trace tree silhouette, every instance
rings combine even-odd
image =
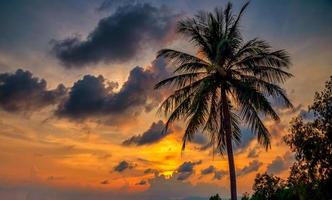
[[[290,169],[290,175],[286,181],[282,180],[278,177],[266,173],[257,175],[255,181],[253,188],[254,194],[250,197],[247,193],[241,200],[319,200],[331,200],[332,198],[332,147],[332,75],[329,81],[327,81],[324,90],[315,94],[314,103],[309,107],[309,111],[314,114],[309,118],[302,114],[293,120],[291,123],[290,133],[284,137],[285,142],[289,145],[290,149],[295,153],[295,161]]]
[[[276,176],[270,175],[266,173],[262,174],[257,174],[257,175],[254,182],[253,189],[254,193],[252,199],[255,200],[260,200],[258,199],[265,200],[277,200],[278,198],[278,194],[282,191],[285,186],[285,182],[283,180]]]
[[[187,36],[197,49],[197,56],[171,49],[163,49],[159,51],[157,57],[163,57],[167,62],[175,67],[174,76],[161,81],[154,87],[158,89],[167,86],[173,86],[174,92],[161,103],[160,110],[168,116],[165,129],[167,130],[170,124],[177,120],[185,120],[187,125],[183,138],[183,150],[186,146],[186,142],[191,140],[197,131],[208,133],[211,140],[211,144],[215,145],[220,153],[227,151],[230,176],[231,200],[237,199],[235,166],[234,162],[232,142],[241,143],[240,119],[251,128],[252,132],[257,135],[258,141],[267,148],[270,147],[270,133],[264,125],[260,117],[269,116],[278,121],[279,117],[273,108],[269,99],[279,98],[285,106],[292,107],[283,89],[277,85],[293,75],[285,71],[290,65],[289,57],[286,51],[282,50],[274,51],[268,43],[256,38],[246,42],[242,38],[239,28],[239,23],[248,3],[244,4],[237,16],[232,13],[232,4],[228,3],[225,9],[217,8],[212,12],[198,12],[194,17],[181,20],[177,25],[178,32]]]
[[[332,199],[332,193],[331,189],[332,183],[332,167],[331,169],[332,161],[332,75],[329,81],[326,82],[325,89],[315,95],[314,103],[309,107],[309,111],[315,115],[313,119],[304,120],[301,116],[294,119],[291,123],[290,133],[284,137],[285,142],[289,145],[291,149],[295,154],[296,161],[291,168],[290,176],[288,178],[289,183],[303,199]]]
[[[209,200],[221,200],[220,196],[218,195],[220,194],[216,194],[216,195],[210,197]]]

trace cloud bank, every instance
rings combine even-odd
[[[119,87],[117,83],[108,81],[102,76],[85,75],[81,80],[76,81],[70,91],[68,96],[59,106],[56,112],[57,116],[64,117],[74,120],[79,120],[96,117],[110,117],[109,123],[119,122],[121,117],[126,115],[132,117],[138,116],[140,112],[144,111],[148,112],[159,104],[162,95],[160,91],[153,90],[154,85],[160,80],[169,75],[163,60],[158,59],[153,62],[151,66],[145,69],[137,66],[130,71],[128,79],[122,86],[120,90],[116,92],[113,90]],[[113,122],[112,120],[118,120]]]
[[[177,175],[177,180],[181,180],[182,181],[187,179],[192,175],[194,174],[194,166],[197,165],[201,164],[202,162],[201,160],[196,162],[190,162],[192,161],[185,162],[178,167],[176,175]]]
[[[142,134],[133,136],[130,138],[122,142],[122,144],[126,146],[133,145],[141,146],[142,145],[149,145],[158,142],[172,132],[170,131],[163,133],[164,127],[165,129],[165,124],[160,119],[157,123],[153,122],[149,129]]]
[[[50,90],[47,89],[47,83],[44,79],[40,79],[36,77],[29,71],[25,71],[19,68],[15,73],[0,73],[0,107],[5,110],[9,112],[31,112],[47,106],[56,104],[61,99],[66,95],[66,89],[61,83],[56,89]]]
[[[120,162],[115,166],[114,166],[113,170],[116,172],[119,172],[120,173],[128,169],[131,169],[135,167],[134,165],[124,160]]]
[[[264,163],[257,161],[259,160],[254,160],[251,162],[246,166],[239,170],[237,170],[237,175],[239,176],[243,176],[249,174],[249,173],[258,171],[258,170],[263,164]]]
[[[69,68],[79,68],[100,62],[110,63],[119,62],[124,62],[136,57],[137,55],[141,55],[145,48],[158,44],[160,45],[172,40],[172,36],[174,32],[174,25],[178,16],[179,15],[173,13],[170,9],[164,6],[160,7],[155,7],[146,3],[144,4],[129,4],[118,7],[114,13],[107,17],[100,20],[96,28],[89,34],[87,38],[83,40],[77,36],[58,41],[53,41],[53,52],[57,58],[61,61],[63,65]]]

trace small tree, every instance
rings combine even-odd
[[[216,194],[216,195],[210,197],[209,200],[221,200],[220,196],[218,195],[220,194]]]
[[[254,182],[253,189],[254,191],[253,198],[258,199],[270,200],[277,199],[277,195],[279,191],[283,189],[285,185],[285,182],[280,178],[276,176],[270,175],[266,173],[262,174],[257,174],[257,175]]]
[[[332,199],[332,193],[330,189],[332,185],[331,177],[332,173],[332,98],[332,75],[329,81],[326,82],[325,89],[321,92],[315,94],[314,102],[313,105],[309,106],[309,111],[314,114],[314,118],[306,122],[301,116],[295,119],[291,123],[291,133],[285,136],[284,140],[289,145],[291,149],[296,155],[296,161],[291,168],[291,172],[288,181],[290,185],[294,187],[299,195],[304,199]]]

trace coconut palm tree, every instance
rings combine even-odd
[[[174,76],[161,81],[154,87],[157,89],[170,86],[174,89],[173,93],[162,102],[160,109],[168,118],[165,127],[165,131],[175,120],[182,120],[186,122],[186,128],[183,137],[183,151],[187,141],[191,141],[196,132],[207,133],[211,141],[211,146],[221,153],[227,152],[230,177],[231,199],[235,200],[237,196],[236,187],[236,177],[232,143],[239,144],[241,140],[240,124],[247,125],[257,137],[259,143],[263,145],[266,149],[270,148],[270,133],[263,123],[261,117],[269,117],[278,122],[279,116],[273,108],[271,100],[278,99],[285,107],[293,107],[284,91],[278,84],[282,83],[293,75],[285,71],[291,63],[287,52],[283,50],[273,50],[267,42],[256,38],[245,42],[240,32],[239,23],[248,3],[243,6],[237,16],[232,13],[232,4],[228,3],[225,9],[217,8],[212,12],[199,12],[192,18],[187,18],[178,22],[177,31],[189,38],[197,50],[196,55],[170,49],[163,49],[159,51],[157,57],[163,57],[167,63],[175,67]]]

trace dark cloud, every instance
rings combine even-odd
[[[241,140],[240,144],[236,145],[234,145],[234,150],[236,154],[239,154],[246,150],[251,142],[256,138],[254,134],[247,128],[241,127]],[[199,151],[204,151],[209,149],[213,150],[209,153],[213,154],[214,153],[219,153],[219,150],[215,147],[214,151],[213,149],[213,145],[209,140],[207,136],[203,134],[196,134],[193,139],[193,142],[200,145],[198,148],[195,148]]]
[[[210,166],[202,170],[201,171],[201,175],[203,176],[207,175],[214,174],[213,177],[213,179],[221,180],[222,176],[223,178],[227,172],[223,170],[217,170],[217,168],[212,165],[210,165]]]
[[[239,170],[238,169],[237,175],[239,176],[243,176],[252,172],[254,172],[258,170],[262,165],[264,163],[257,161],[259,160],[253,160],[253,161],[248,164],[248,165],[243,168]]]
[[[202,162],[201,160],[196,162],[190,162],[192,161],[185,162],[178,167],[177,172],[177,180],[182,180],[180,181],[188,179],[194,172],[194,166],[197,165],[201,164]]]
[[[267,167],[267,172],[269,173],[276,174],[281,172],[289,168],[289,167],[294,160],[294,156],[293,153],[289,152],[287,152],[281,157],[282,156],[277,156]]]
[[[278,156],[272,161],[272,163],[268,165],[267,170],[267,172],[271,173],[275,174],[273,173],[278,173],[288,168],[287,163],[284,161],[282,157]]]
[[[54,41],[53,51],[58,59],[67,67],[75,67],[79,68],[89,64],[93,64],[101,61],[106,62],[123,62],[142,54],[143,49],[147,48],[147,44],[151,45],[158,44],[163,44],[168,41],[169,41],[174,31],[174,25],[178,15],[174,14],[170,9],[164,6],[160,7],[155,7],[146,3],[144,4],[130,4],[118,7],[114,13],[108,17],[101,19],[96,27],[85,40],[83,40],[76,36],[60,41]]]
[[[59,117],[66,117],[75,120],[79,120],[99,116],[107,116],[113,118],[108,122],[112,123],[112,120],[120,120],[120,115],[130,115],[130,117],[134,117],[144,110],[148,112],[160,103],[161,95],[160,91],[153,90],[153,86],[161,79],[169,75],[164,62],[161,58],[153,62],[151,66],[146,69],[140,67],[136,67],[131,70],[128,78],[119,91],[115,93],[114,89],[117,87],[117,83],[108,81],[102,76],[85,75],[82,79],[75,82],[68,96],[59,107],[56,113]]]
[[[220,180],[225,176],[227,172],[223,170],[218,170],[220,171],[215,171],[213,179]]]
[[[157,122],[158,123],[153,122],[149,129],[142,134],[140,135],[133,136],[130,138],[124,141],[123,142],[122,144],[127,146],[130,145],[136,145],[138,146],[143,145],[147,145],[152,144],[158,142],[172,132],[170,131],[165,132],[167,133],[163,133],[164,127],[165,129],[165,124],[161,120]]]
[[[106,0],[101,3],[101,5],[96,9],[99,11],[111,11],[119,7],[128,5],[133,4],[131,5],[136,4],[136,1],[128,0]]]
[[[56,89],[52,90],[47,90],[47,82],[43,79],[38,78],[33,76],[31,72],[19,69],[14,73],[0,73],[0,107],[9,112],[28,112],[40,109],[41,108],[58,103],[60,99],[64,97],[66,93],[65,87],[61,83]]]
[[[119,161],[118,165],[117,165],[112,169],[117,172],[122,172],[126,170],[127,169],[131,169],[135,167],[134,165],[124,160],[120,162]]]
[[[247,128],[241,127],[241,140],[240,144],[234,145],[234,150],[237,155],[238,155],[246,151],[248,148],[251,142],[257,138],[251,131],[249,128]]]
[[[147,181],[143,180],[139,181],[141,182],[136,183],[136,185],[146,185],[147,183]]]
[[[207,136],[202,133],[198,133],[197,135],[196,133],[191,141],[193,143],[198,144],[202,146],[206,145],[209,141],[208,140]]]
[[[216,170],[216,168],[212,165],[210,165],[210,166],[202,170],[201,173],[203,175],[211,174],[215,172]]]
[[[104,180],[100,182],[100,184],[105,185],[109,184],[109,181],[108,180]]]
[[[159,171],[155,169],[147,168],[149,169],[144,170],[144,174],[155,174],[155,175],[159,174]]]

